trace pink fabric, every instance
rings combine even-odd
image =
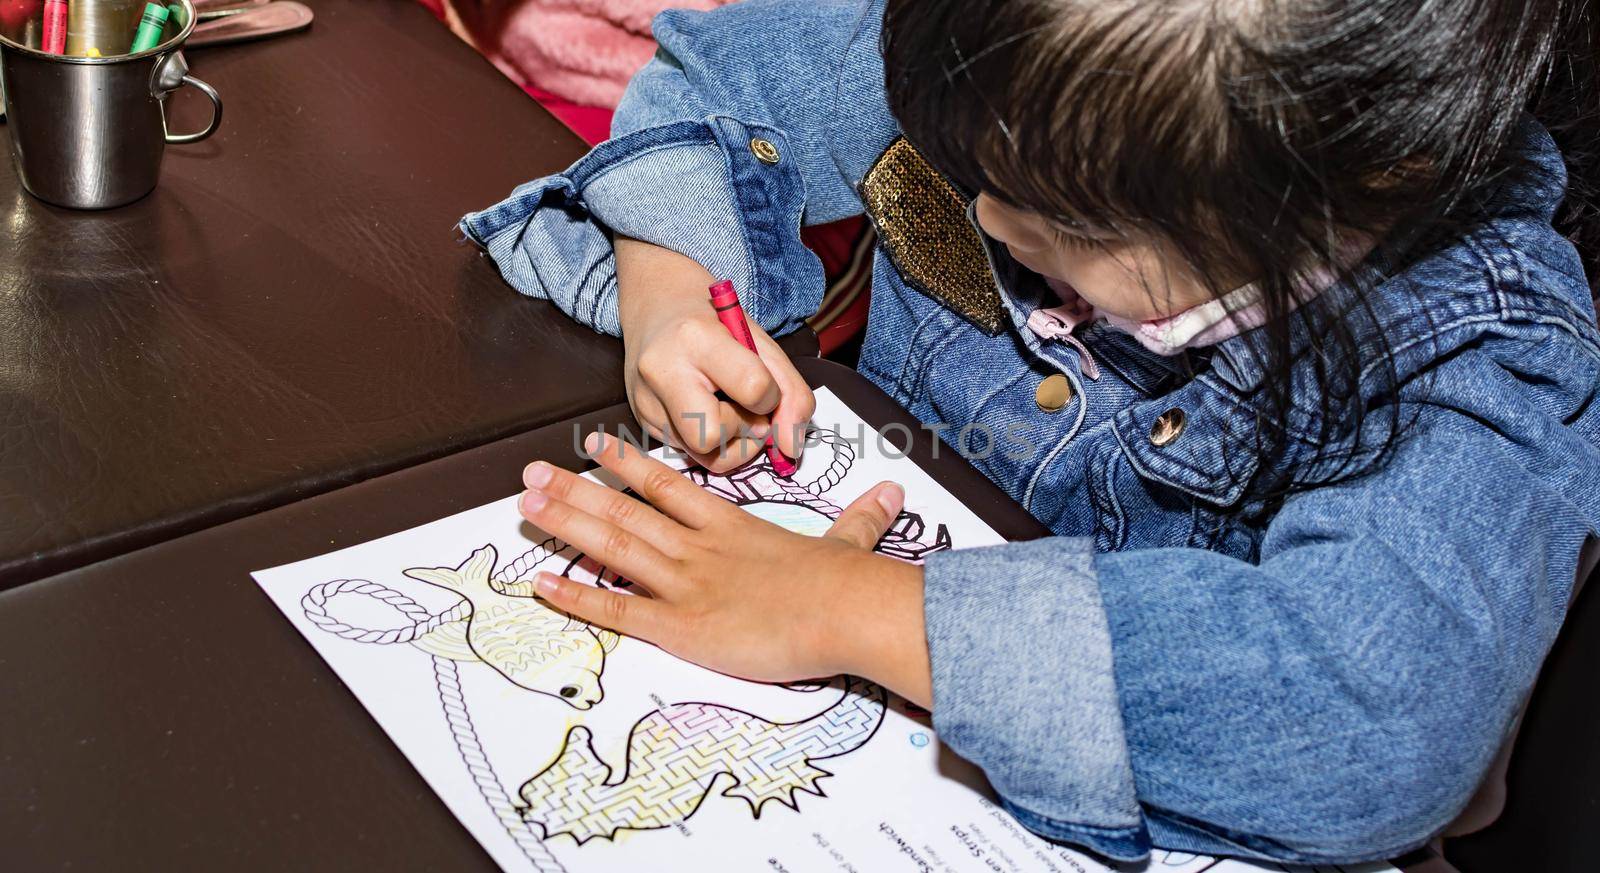
[[[1109,324],[1132,335],[1147,349],[1163,356],[1174,355],[1186,349],[1213,345],[1260,326],[1266,322],[1266,309],[1254,288],[1246,286],[1220,299],[1163,318],[1146,321],[1135,321],[1107,313],[1103,316]]]
[[[1044,339],[1065,339],[1081,351],[1085,359],[1085,375],[1092,365],[1086,349],[1070,335],[1079,325],[1098,318],[1134,337],[1142,346],[1159,355],[1172,356],[1186,349],[1214,345],[1261,326],[1266,320],[1266,310],[1259,289],[1253,285],[1242,286],[1221,297],[1159,319],[1136,321],[1097,310],[1080,296],[1069,284],[1044,276],[1047,284],[1062,302],[1060,306],[1036,311],[1028,320],[1030,330]],[[1332,269],[1318,268],[1299,278],[1295,284],[1293,306],[1299,306],[1312,299],[1336,281],[1338,276]],[[1338,256],[1342,267],[1349,267],[1371,250],[1374,241],[1366,235],[1355,234],[1341,244]]]
[[[1062,302],[1059,306],[1033,311],[1026,326],[1041,339],[1066,341],[1080,351],[1085,375],[1092,379],[1097,378],[1098,370],[1087,350],[1072,334],[1081,325],[1098,318],[1131,335],[1149,350],[1167,357],[1185,349],[1215,344],[1261,325],[1265,320],[1265,310],[1254,287],[1245,286],[1223,297],[1160,319],[1145,321],[1134,321],[1097,310],[1068,284],[1045,276],[1046,283]],[[1320,291],[1328,282],[1315,283],[1315,291]]]
[[[521,86],[533,85],[575,105],[615,107],[632,75],[652,57],[656,47],[648,26],[655,15],[666,8],[712,9],[729,0],[450,0],[447,20],[468,38],[492,61]]]

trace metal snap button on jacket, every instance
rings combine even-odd
[[[1072,400],[1074,392],[1071,383],[1066,376],[1059,374],[1053,374],[1039,383],[1036,390],[1036,403],[1041,410],[1047,412],[1055,412],[1059,410]]]
[[[759,161],[769,165],[776,164],[780,159],[780,155],[775,145],[771,142],[762,138],[753,138],[750,142],[750,150]]]
[[[1176,440],[1182,433],[1186,425],[1186,413],[1180,408],[1172,408],[1158,416],[1152,425],[1149,436],[1151,443],[1158,447],[1166,446]]]

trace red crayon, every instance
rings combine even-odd
[[[738,342],[753,353],[757,352],[754,340],[732,282],[724,279],[710,285],[711,302],[716,310],[718,319]],[[764,448],[775,473],[785,478],[792,477],[797,470],[797,465],[782,454],[769,432]]]
[[[67,0],[45,0],[43,14],[41,45],[41,50],[50,54],[60,55],[64,53],[67,32],[68,6]]]

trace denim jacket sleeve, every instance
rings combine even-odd
[[[851,115],[874,118],[882,128],[888,113],[859,109],[882,104],[881,67],[863,56],[865,46],[875,55],[881,0],[751,0],[706,12],[674,10],[660,14],[652,26],[660,47],[656,58],[635,76],[614,117],[612,137],[564,172],[520,185],[506,201],[463,218],[460,228],[490,254],[508,282],[525,294],[549,299],[575,319],[605,333],[619,334],[612,234],[621,234],[675,250],[734,282],[748,315],[772,333],[783,333],[798,327],[819,305],[825,279],[819,260],[799,241],[800,224],[826,222],[861,212],[860,200],[832,151],[842,101],[851,104]]]
[[[1574,499],[1519,456],[1520,444],[1474,414],[1427,406],[1389,464],[1366,477],[1290,497],[1268,526],[1257,564],[1193,547],[1094,553],[1088,540],[1057,538],[935,555],[927,562],[925,611],[934,682],[934,724],[944,742],[983,768],[1010,811],[1031,830],[1135,860],[1152,844],[1180,850],[1230,845],[1241,855],[1303,864],[1387,858],[1420,845],[1458,814],[1503,741],[1565,614],[1584,535],[1594,526]],[[1594,457],[1592,448],[1555,424],[1536,436],[1556,457]]]

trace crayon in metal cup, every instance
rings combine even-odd
[[[0,25],[0,71],[12,156],[23,188],[41,200],[70,208],[99,209],[119,206],[141,198],[155,188],[166,145],[197,142],[211,135],[221,122],[222,102],[212,87],[190,75],[180,50],[193,29],[196,14],[191,0],[175,0],[181,20],[166,27],[173,36],[146,50],[130,53],[145,5],[112,0],[71,0],[66,55],[53,55],[41,50],[39,25]],[[167,129],[164,111],[167,95],[186,84],[200,90],[213,104],[212,120],[202,131],[176,135]],[[102,57],[88,57],[90,47],[98,49]]]
[[[138,53],[154,48],[159,44],[170,14],[167,7],[154,3],[147,3],[144,9],[129,52]]]
[[[43,7],[43,14],[41,32],[44,51],[51,54],[63,54],[65,50],[68,15],[68,0],[45,0]]]

